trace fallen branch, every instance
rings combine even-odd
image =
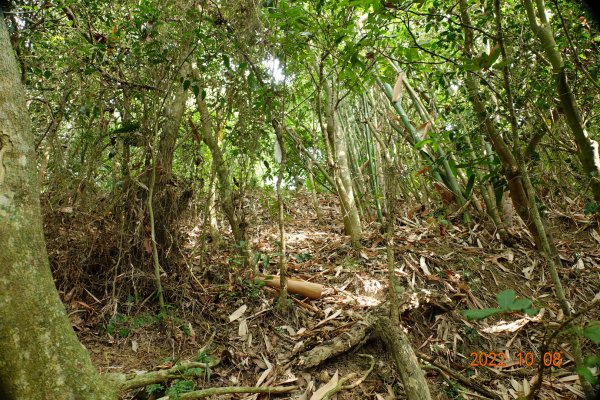
[[[154,371],[138,375],[113,375],[113,379],[118,385],[121,392],[143,387],[153,384],[164,382],[175,379],[179,379],[186,376],[203,376],[206,370],[219,364],[220,360],[217,359],[208,363],[198,362],[190,362],[178,364],[169,369]],[[201,373],[196,373],[192,370],[198,368],[202,369]]]
[[[245,393],[277,394],[282,394],[291,392],[297,389],[297,386],[286,386],[288,387],[279,386],[277,387],[225,387],[211,388],[194,391],[177,395],[177,400],[188,400],[205,398],[209,396],[226,394]],[[169,396],[165,396],[158,399],[159,400],[174,400],[176,397]]]
[[[359,322],[353,326],[351,330],[347,331],[342,334],[335,337],[319,346],[315,347],[300,357],[299,365],[306,368],[314,367],[331,358],[348,351],[368,339],[372,328],[370,324],[362,322]]]

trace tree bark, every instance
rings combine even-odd
[[[43,233],[34,150],[34,142],[27,110],[24,90],[20,82],[19,72],[11,47],[3,16],[0,10],[0,250],[0,342],[0,391],[4,399],[116,399],[116,395],[96,371],[85,348],[81,345],[71,327],[63,305],[59,297],[50,272]]]

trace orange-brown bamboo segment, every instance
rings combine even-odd
[[[319,284],[297,279],[289,278],[287,279],[288,289],[289,293],[295,294],[312,299],[319,299],[325,286]],[[276,275],[271,276],[258,278],[264,282],[266,286],[273,288],[279,289],[280,285],[280,277]]]

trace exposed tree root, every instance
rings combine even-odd
[[[121,393],[126,391],[143,387],[153,384],[165,382],[170,380],[193,376],[203,376],[206,370],[219,364],[220,360],[216,360],[208,363],[196,362],[181,363],[169,369],[150,372],[139,375],[134,375],[114,374],[110,376],[118,386]],[[257,387],[221,387],[198,390],[186,393],[179,394],[176,398],[181,400],[190,399],[199,399],[214,395],[240,393],[253,393],[276,394],[288,393],[297,389],[297,386],[282,386],[272,387],[261,386]],[[165,400],[174,399],[171,396],[164,396],[158,400]]]
[[[323,345],[314,348],[301,357],[299,364],[306,367],[310,367],[318,365],[329,358],[336,356],[371,338],[377,338],[382,340],[392,355],[397,369],[403,383],[406,395],[409,400],[430,400],[431,397],[425,376],[406,334],[398,327],[392,325],[385,311],[377,314],[373,313],[367,316],[364,322],[359,323],[354,329],[329,341]],[[337,385],[342,387],[343,383]]]
[[[322,345],[314,347],[304,355],[300,357],[299,365],[306,368],[314,367],[319,365],[328,359],[348,351],[368,339],[372,328],[370,324],[360,322],[355,325],[351,331],[348,331],[326,342]]]
[[[402,331],[401,327],[393,325],[387,316],[377,316],[373,322],[375,336],[383,341],[391,354],[393,358],[403,384],[407,399],[412,400],[430,400],[431,397],[428,385],[423,371],[420,366],[417,358],[409,340],[406,334]]]
[[[342,378],[337,382],[336,386],[327,392],[323,398],[323,400],[328,400],[337,393],[343,390],[347,390],[352,389],[357,387],[367,378],[374,368],[375,360],[373,356],[364,354],[360,354],[360,356],[367,357],[371,359],[371,363],[369,368],[362,377],[361,377],[353,383],[348,385],[344,385],[344,383],[354,378],[358,375],[356,373],[352,373]]]
[[[379,310],[375,313],[369,314],[364,321],[358,322],[353,329],[323,344],[312,349],[300,357],[299,365],[308,368],[319,365],[328,359],[349,351],[370,339],[379,339],[383,341],[392,357],[403,384],[406,395],[409,400],[429,400],[431,397],[424,373],[418,361],[419,358],[429,363],[437,370],[451,377],[463,385],[491,399],[495,399],[499,397],[484,387],[470,380],[442,365],[436,364],[432,358],[424,354],[416,355],[406,334],[402,331],[401,327],[393,325],[388,317],[386,310]],[[339,380],[334,393],[348,388],[342,384],[354,376],[349,376]]]

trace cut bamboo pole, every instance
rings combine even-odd
[[[310,282],[298,279],[288,278],[287,282],[288,282],[287,288],[288,292],[312,299],[318,299],[321,297],[324,286],[320,284]],[[280,277],[276,275],[271,275],[258,278],[267,286],[272,288],[279,289],[280,285]]]

